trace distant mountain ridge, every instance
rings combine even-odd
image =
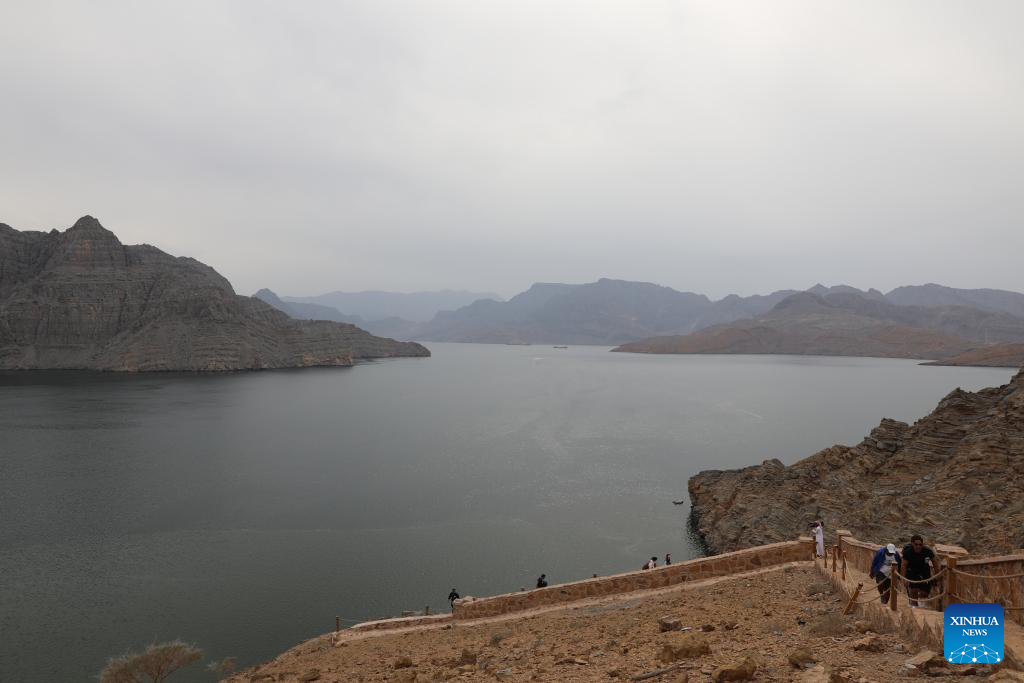
[[[706,295],[680,291],[650,283],[602,279],[594,283],[580,284],[538,283],[506,302],[480,300],[453,312],[442,312],[420,330],[417,338],[422,340],[491,343],[560,343],[612,345],[658,333],[684,333],[720,322],[757,314],[769,308],[792,292],[776,292],[766,296],[740,297],[734,295],[713,303]]]
[[[870,298],[841,290],[821,297],[809,291],[789,296],[764,315],[715,326],[687,335],[655,337],[621,345],[615,351],[643,353],[838,355],[938,359],[952,358],[995,342],[1004,343],[1024,340],[1024,319],[1001,313],[963,306],[898,306],[878,297]],[[1009,362],[1013,354],[1006,353],[995,358],[996,362]]]
[[[214,371],[324,365],[351,365],[353,360],[397,356],[427,356],[430,352],[420,345],[378,338],[348,323],[297,321],[257,299],[235,295],[230,283],[210,267],[190,258],[174,257],[148,245],[125,246],[93,217],[84,216],[65,232],[22,232],[0,223],[0,369],[84,369],[122,371]]]
[[[479,293],[457,290],[443,290],[405,293],[378,291],[345,292],[337,291],[315,296],[281,296],[282,301],[286,303],[305,303],[331,307],[347,316],[358,316],[361,320],[374,321],[396,318],[411,322],[429,322],[440,311],[453,310],[469,305],[480,299],[503,300],[498,295],[490,292]]]
[[[489,343],[590,344],[614,346],[657,339],[645,352],[668,352],[665,338],[681,337],[720,325],[766,316],[790,297],[803,293],[816,298],[820,316],[858,316],[847,320],[845,337],[820,348],[826,353],[882,354],[900,356],[945,358],[984,344],[1024,342],[1024,318],[1011,313],[1019,303],[1024,309],[1024,295],[1000,290],[960,290],[934,285],[900,287],[885,295],[877,289],[862,290],[844,285],[827,287],[818,283],[804,292],[784,290],[746,297],[730,295],[715,302],[702,294],[683,292],[650,283],[603,279],[587,284],[538,283],[505,302],[480,300],[455,311],[441,313],[415,331],[415,338],[423,340]],[[741,352],[722,350],[736,346],[757,354],[756,348],[771,348],[773,353],[813,353],[814,344],[796,339],[791,330],[768,341],[767,335],[760,341],[731,339],[725,347],[702,343],[702,353]],[[858,346],[856,331],[858,324],[880,336],[874,343]],[[904,301],[922,301],[926,304],[900,304],[889,297]],[[964,301],[975,301],[985,305],[967,306]],[[899,341],[901,335],[914,342],[906,344]]]

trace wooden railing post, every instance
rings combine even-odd
[[[897,565],[893,564],[892,567],[890,576],[889,597],[889,606],[892,611],[898,610],[897,595],[898,592],[897,587],[898,576],[897,578]]]
[[[838,545],[833,545],[832,550],[832,572],[836,573],[837,569],[837,565]]]
[[[846,552],[840,548],[841,566],[841,578],[844,582],[846,579],[847,563],[846,556]]]
[[[946,559],[945,592],[944,607],[958,601],[954,595],[958,589],[956,576],[957,558],[954,556],[948,556]]]
[[[845,608],[842,614],[846,615],[849,614],[853,607],[858,597],[863,586],[863,583],[858,583]]]

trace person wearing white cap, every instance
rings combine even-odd
[[[894,544],[890,543],[876,551],[874,556],[869,576],[876,581],[876,587],[880,596],[880,600],[883,604],[888,602],[890,589],[892,585],[893,570],[900,566],[901,558]]]

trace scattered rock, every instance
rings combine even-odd
[[[671,617],[663,617],[658,620],[660,632],[679,631],[682,627],[682,623],[680,619]]]
[[[885,649],[884,641],[874,635],[870,635],[854,642],[853,647],[854,651],[880,652]]]
[[[321,677],[320,671],[317,669],[312,669],[298,678],[304,683],[308,683],[314,681],[319,680]]]
[[[402,669],[396,672],[392,680],[398,683],[415,683],[418,679],[418,672],[414,669]]]
[[[474,651],[467,649],[462,649],[460,657],[456,663],[456,665],[477,664],[478,654]]]
[[[795,680],[799,683],[848,683],[848,679],[836,671],[830,666],[818,664],[812,668],[798,674]]]
[[[865,620],[858,620],[854,622],[855,629],[860,633],[867,633],[873,630],[871,623]]]
[[[752,679],[757,669],[757,664],[749,655],[740,662],[717,668],[712,674],[712,680],[716,683],[720,683],[730,681],[740,681]]]
[[[738,626],[738,622],[734,621],[730,621],[722,625],[724,630],[735,630]]]
[[[393,664],[393,669],[400,669],[413,667],[414,665],[410,657],[406,656],[403,656],[396,659]]]
[[[688,659],[703,656],[711,653],[710,645],[703,637],[695,633],[690,633],[677,638],[664,645],[658,659],[667,664],[684,659]]]
[[[788,657],[788,661],[792,667],[799,669],[808,668],[813,666],[817,663],[817,659],[806,649],[797,649],[790,653]]]
[[[705,624],[700,627],[701,632],[711,632],[715,630],[715,626],[712,624]]]

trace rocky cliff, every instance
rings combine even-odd
[[[823,518],[827,529],[847,528],[860,538],[906,542],[912,533],[921,533],[928,542],[956,543],[981,556],[1024,547],[1024,371],[1020,371],[1008,385],[972,393],[956,389],[944,398],[932,413],[911,425],[885,418],[860,444],[850,447],[836,444],[786,468],[778,459],[740,470],[701,472],[689,480],[693,528],[712,549],[720,552],[789,538],[807,532],[814,518]]]
[[[430,353],[420,345],[375,337],[352,325],[321,321],[297,321],[257,299],[236,295],[228,281],[211,268],[193,259],[171,256],[149,245],[125,246],[93,217],[85,216],[64,232],[22,232],[0,223],[0,369],[86,369],[124,371],[211,371],[352,364],[353,360],[394,356],[426,356]]]

